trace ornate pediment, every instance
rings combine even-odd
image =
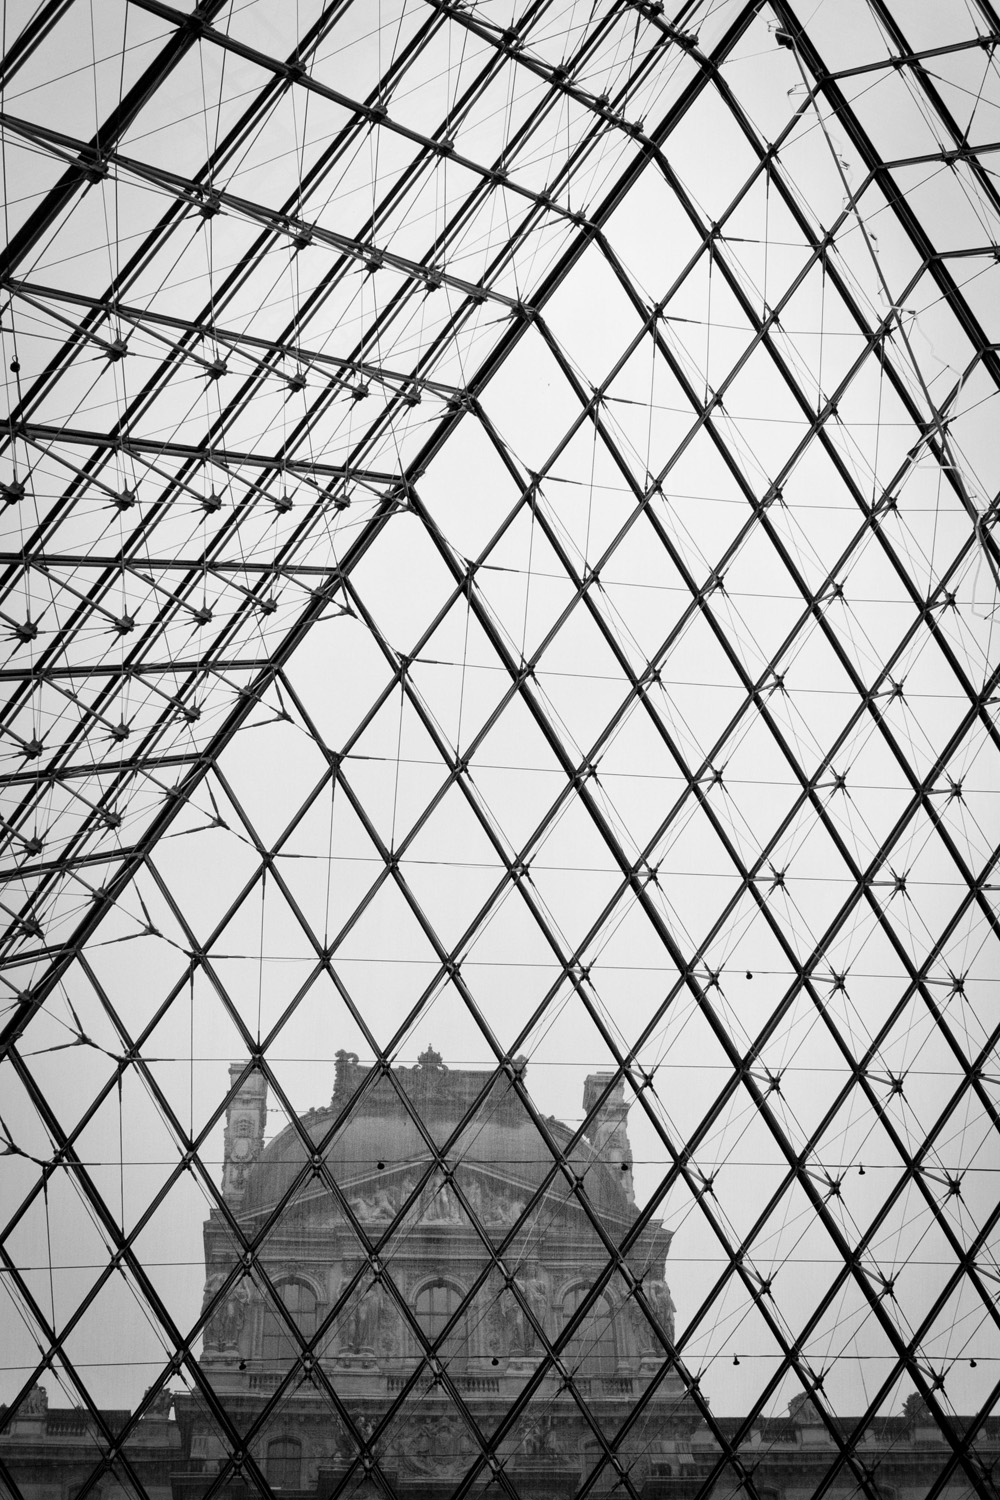
[[[424,1180],[427,1168],[416,1166],[370,1172],[341,1185],[350,1210],[360,1223],[369,1228],[390,1225],[402,1214],[401,1224],[409,1228],[420,1226],[428,1229],[471,1226],[470,1210],[484,1230],[508,1230],[520,1220],[532,1193],[531,1186],[501,1173],[463,1164],[448,1174],[436,1170]],[[295,1205],[313,1223],[321,1222],[325,1226],[346,1222],[347,1216],[331,1192],[318,1192],[307,1202]],[[562,1180],[558,1178],[543,1196],[545,1222],[551,1226],[558,1216],[577,1211]]]
[[[239,1207],[242,1217],[258,1219],[282,1203],[289,1215],[315,1223],[319,1214],[331,1222],[349,1218],[344,1200],[362,1223],[391,1224],[405,1206],[407,1223],[450,1225],[473,1219],[489,1231],[511,1227],[540,1189],[538,1207],[549,1226],[582,1215],[582,1194],[590,1209],[617,1223],[635,1216],[630,1186],[631,1160],[617,1096],[596,1094],[594,1131],[599,1144],[551,1118],[540,1121],[523,1089],[521,1063],[504,1073],[448,1068],[431,1048],[411,1067],[379,1068],[360,1061],[354,1053],[337,1053],[335,1089],[331,1108],[302,1116],[252,1158],[237,1131],[243,1120],[231,1122],[231,1134],[242,1155]],[[426,1175],[438,1150],[446,1164]]]

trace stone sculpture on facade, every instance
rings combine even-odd
[[[234,1284],[220,1301],[215,1300],[227,1278],[226,1272],[218,1272],[207,1280],[203,1302],[203,1309],[215,1301],[215,1305],[204,1332],[204,1349],[234,1350],[238,1348],[241,1333],[246,1323],[248,1307],[254,1297],[250,1282],[245,1279]]]
[[[362,1193],[352,1195],[348,1200],[351,1210],[360,1221],[375,1223],[386,1223],[392,1220],[398,1210],[399,1191],[394,1192],[390,1187],[376,1184]]]
[[[514,1277],[513,1286],[520,1295],[520,1299],[512,1292],[507,1295],[504,1319],[507,1351],[510,1356],[529,1357],[541,1348],[538,1332],[539,1326],[545,1333],[549,1296],[547,1283],[538,1265],[534,1264],[527,1267],[523,1274]]]
[[[169,1418],[173,1406],[174,1392],[168,1387],[163,1387],[153,1396],[146,1408],[146,1417],[165,1420]],[[147,1399],[149,1392],[148,1388],[143,1397],[143,1402]]]
[[[42,1384],[38,1383],[31,1388],[21,1404],[20,1410],[23,1415],[29,1417],[44,1416],[48,1409],[48,1395],[47,1390]]]
[[[366,1283],[363,1277],[356,1285],[339,1323],[341,1353],[374,1356],[385,1306],[385,1293],[377,1282]],[[348,1286],[360,1268],[359,1263],[344,1271],[343,1286]]]
[[[655,1320],[655,1328],[638,1302],[631,1301],[631,1319],[639,1352],[643,1357],[652,1355],[662,1358],[664,1354],[664,1339],[672,1346],[675,1336],[675,1323],[676,1309],[669,1289],[662,1279],[656,1278],[643,1283],[646,1302]],[[658,1328],[663,1338],[656,1332]]]
[[[474,1439],[462,1422],[449,1417],[436,1417],[413,1424],[402,1444],[402,1455],[405,1467],[423,1475],[435,1474],[441,1476],[457,1475],[467,1467],[475,1452]]]
[[[429,1184],[422,1197],[423,1209],[420,1222],[426,1224],[451,1224],[460,1223],[462,1216],[462,1210],[453,1189],[447,1180],[443,1179]]]

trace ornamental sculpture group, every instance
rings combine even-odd
[[[350,1209],[360,1222],[385,1224],[391,1222],[415,1192],[419,1176],[415,1173],[406,1173],[394,1182],[372,1184],[348,1197]],[[498,1190],[491,1183],[491,1191],[484,1192],[477,1176],[471,1173],[462,1180],[462,1188],[471,1211],[484,1227],[507,1227],[518,1222],[525,1209],[525,1200],[512,1188]],[[416,1197],[407,1215],[407,1222],[430,1226],[462,1223],[467,1219],[454,1187],[447,1180],[435,1179]]]

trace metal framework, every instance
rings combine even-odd
[[[138,1316],[134,1414],[97,1459],[138,1484],[129,1451],[142,1412],[172,1379],[201,1390],[232,1456],[215,1487],[239,1471],[267,1490],[249,1448],[307,1371],[350,1431],[355,1422],[286,1313],[303,1358],[246,1433],[198,1367],[200,1286],[154,1251],[169,1218],[194,1242],[205,1202],[223,1214],[217,1164],[230,1057],[262,1070],[288,1119],[324,1092],[316,1066],[347,1045],[384,1066],[447,1034],[460,1057],[507,1074],[607,1250],[607,1270],[496,1431],[485,1434],[400,1297],[425,1357],[374,1432],[357,1431],[357,1470],[379,1475],[379,1441],[431,1368],[478,1440],[460,1495],[492,1476],[517,1493],[496,1453],[606,1285],[618,1279],[648,1316],[645,1296],[547,1128],[588,1068],[626,1081],[643,1212],[675,1227],[677,1347],[664,1347],[720,1448],[712,1478],[760,1498],[743,1446],[756,1420],[805,1390],[822,1409],[832,1444],[824,1485],[880,1493],[861,1441],[873,1418],[918,1392],[941,1433],[933,1500],[955,1479],[994,1494],[976,1443],[997,1401],[997,858],[997,476],[1000,21],[988,0],[830,0],[806,10],[775,0],[296,3],[52,0],[8,9],[2,67],[6,234],[0,325],[8,400],[0,431],[3,808],[2,1115],[8,1180],[0,1236],[12,1405],[45,1373],[103,1426],[102,1320]],[[637,1484],[569,1373],[598,1454],[580,1493]],[[371,1241],[330,1179],[370,1259],[390,1245]],[[532,1057],[530,1098],[512,1059]],[[507,1264],[484,1231],[489,1267]]]

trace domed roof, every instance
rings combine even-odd
[[[289,1191],[310,1159],[321,1160],[334,1180],[346,1190],[406,1167],[423,1174],[433,1161],[428,1135],[451,1167],[478,1170],[526,1199],[552,1172],[556,1158],[526,1108],[512,1080],[477,1070],[447,1070],[434,1053],[427,1053],[416,1066],[376,1074],[352,1055],[338,1055],[337,1085],[329,1108],[311,1111],[279,1134],[266,1148],[248,1176],[240,1218],[267,1214]],[[635,1214],[616,1175],[586,1141],[579,1141],[565,1159],[596,1213],[629,1221]],[[330,1198],[321,1176],[310,1171],[292,1194],[295,1204]],[[554,1172],[546,1196],[568,1204],[576,1198],[562,1170]],[[573,1132],[551,1117],[543,1123],[556,1149],[568,1147]],[[456,1137],[455,1130],[471,1108],[473,1113]],[[410,1101],[412,1116],[401,1095]]]

